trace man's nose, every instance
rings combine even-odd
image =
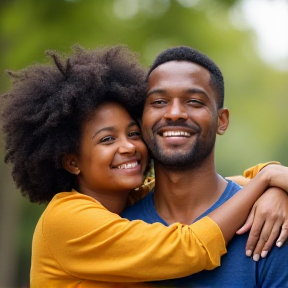
[[[187,110],[186,109],[184,105],[177,99],[173,101],[164,115],[164,118],[174,121],[181,120],[179,119],[187,120],[188,118]]]
[[[128,140],[122,140],[118,148],[118,152],[121,154],[129,154],[134,155],[136,152],[136,146]]]

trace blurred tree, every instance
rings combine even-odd
[[[1,174],[0,189],[1,193],[0,196],[0,240],[0,287],[12,287],[11,283],[13,283],[15,276],[15,267],[17,267],[17,263],[18,259],[17,255],[18,251],[16,243],[19,236],[18,232],[19,224],[19,215],[18,202],[19,198],[15,196],[17,196],[14,185],[11,178],[10,171],[6,166],[0,165],[0,176]]]
[[[9,90],[8,76],[4,75],[4,69],[18,70],[36,61],[45,62],[44,50],[55,49],[65,52],[75,43],[92,48],[99,45],[127,44],[132,50],[139,52],[141,62],[147,67],[161,50],[177,45],[188,45],[196,48],[210,56],[221,68],[226,80],[226,105],[231,111],[231,126],[226,135],[219,138],[217,148],[217,164],[222,175],[235,174],[256,163],[271,160],[278,160],[286,164],[288,160],[285,153],[287,145],[287,131],[282,129],[286,116],[288,82],[286,73],[275,70],[261,62],[252,46],[253,32],[248,30],[239,30],[231,23],[231,17],[242,14],[235,5],[240,1],[234,0],[108,0],[103,1],[87,0],[41,0],[1,0],[0,5],[0,93]],[[28,203],[27,199],[23,199],[8,178],[9,170],[1,161],[0,168],[1,173],[0,216],[1,222],[0,253],[0,287],[21,287],[28,283],[30,264],[31,242],[34,227],[44,207]],[[18,199],[13,197],[18,194]]]

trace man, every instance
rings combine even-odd
[[[198,51],[187,47],[176,47],[163,52],[158,56],[148,72],[148,90],[142,120],[142,130],[144,139],[154,157],[156,181],[155,189],[143,199],[125,211],[122,216],[131,220],[136,219],[141,219],[149,223],[160,222],[166,225],[176,222],[189,224],[204,216],[222,204],[242,188],[235,183],[227,180],[216,173],[214,157],[216,134],[222,134],[227,130],[229,119],[229,111],[223,107],[224,97],[224,84],[221,72],[213,61]],[[161,282],[164,286],[189,287],[219,287],[223,288],[244,287],[288,287],[288,243],[284,244],[280,251],[275,245],[267,257],[254,262],[244,254],[247,235],[236,235],[228,246],[228,253],[222,259],[221,267],[211,271],[204,271],[185,278]],[[255,254],[253,259],[257,260],[261,257]]]

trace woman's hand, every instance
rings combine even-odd
[[[273,187],[267,190],[255,203],[250,213],[246,222],[236,233],[238,234],[242,234],[246,232],[251,228],[246,246],[246,255],[250,257],[253,255],[253,261],[259,261],[260,257],[264,258],[270,250],[276,239],[277,239],[276,244],[279,248],[287,240],[288,236],[288,194],[279,188]]]

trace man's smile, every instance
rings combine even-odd
[[[163,132],[163,135],[161,136],[166,137],[190,137],[191,135],[191,134],[185,131],[166,131],[168,132]]]

